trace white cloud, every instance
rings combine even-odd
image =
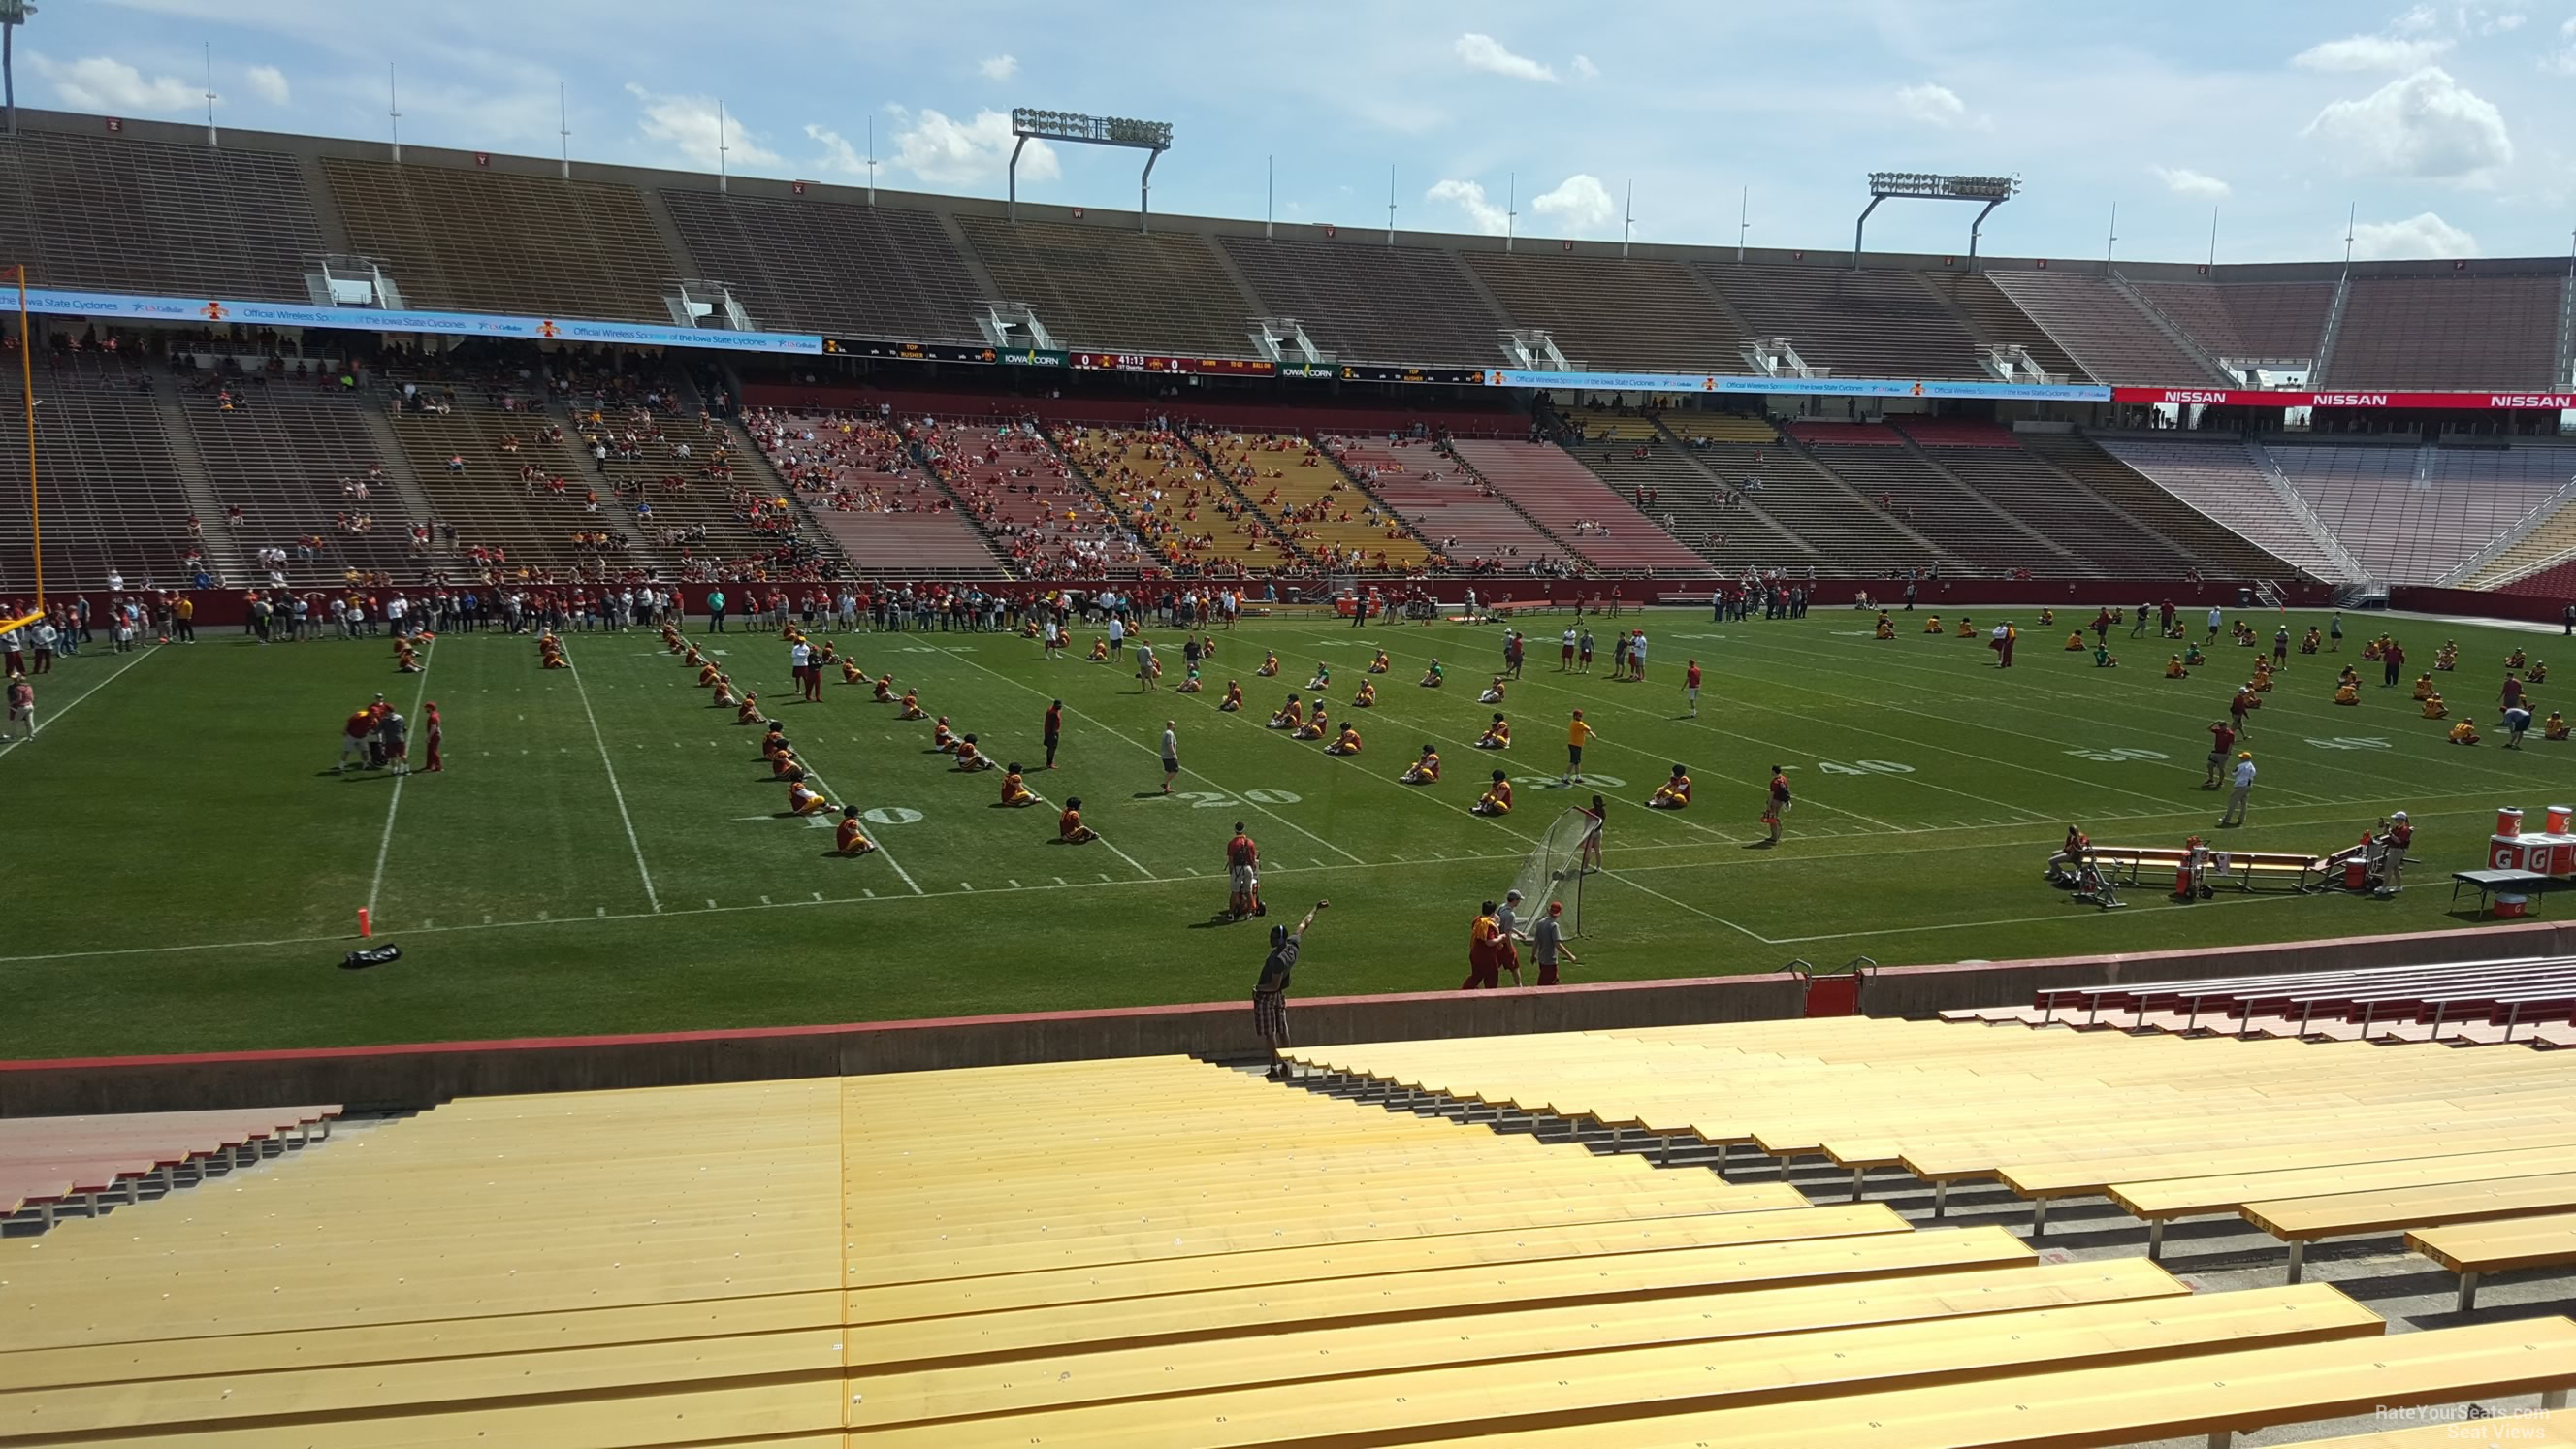
[[[1426,200],[1434,202],[1450,202],[1466,212],[1479,231],[1489,235],[1503,235],[1510,224],[1506,209],[1492,205],[1480,183],[1458,179],[1443,179],[1429,188],[1425,195]]]
[[[31,53],[30,62],[52,85],[56,95],[71,109],[101,113],[134,114],[182,110],[203,101],[200,88],[169,74],[147,78],[133,66],[104,56],[85,57],[65,64]]]
[[[2361,35],[2320,43],[2293,57],[2291,65],[2322,72],[2358,72],[2406,70],[2422,66],[2454,47],[2451,40],[2443,38],[2407,38]]]
[[[245,75],[252,92],[271,105],[284,106],[290,103],[290,87],[282,72],[274,66],[261,65],[251,67]]]
[[[1000,54],[983,59],[978,66],[979,72],[987,79],[998,81],[1010,80],[1018,73],[1019,63],[1014,55]]]
[[[1573,57],[1571,64],[1572,71],[1579,77],[1587,80],[1597,78],[1600,73],[1599,67],[1586,55],[1579,54]]]
[[[2509,10],[2500,13],[2488,14],[2482,11],[2464,11],[2462,21],[2463,29],[2473,29],[2480,35],[2507,33],[2520,29],[2528,20],[2527,14],[2517,10]]]
[[[1896,93],[1897,104],[1909,117],[1922,124],[1945,127],[1958,125],[1966,119],[1966,107],[1958,95],[1947,88],[1936,84],[1926,83],[1900,88]]]
[[[1004,176],[1014,142],[1007,113],[987,109],[978,112],[971,121],[954,120],[934,108],[913,112],[899,106],[888,106],[898,125],[890,164],[909,171],[922,180],[947,185],[972,185]],[[1021,156],[1019,174],[1026,181],[1056,180],[1061,173],[1056,152],[1045,142],[1032,140]]]
[[[2438,26],[2438,17],[2431,5],[2417,4],[2391,21],[2388,29],[2399,34],[2420,33],[2430,31]]]
[[[865,157],[837,132],[810,122],[803,128],[806,135],[823,146],[823,155],[819,164],[822,170],[865,176],[868,171]]]
[[[2560,48],[2543,57],[2538,64],[2544,71],[2559,75],[2576,76],[2576,18],[2571,18],[2562,25],[2559,32],[2562,42]]]
[[[2353,257],[2364,260],[2403,258],[2449,258],[2472,257],[2479,253],[2475,237],[2428,211],[2402,221],[2361,223],[2353,227]]]
[[[1616,202],[1601,181],[1594,176],[1579,173],[1569,177],[1557,187],[1534,198],[1531,204],[1534,211],[1554,217],[1572,229],[1587,230],[1603,226],[1617,215]]]
[[[2188,168],[2151,165],[2150,169],[2174,195],[2218,199],[2228,196],[2232,188],[2222,180]]]
[[[1518,79],[1553,83],[1559,79],[1552,68],[1536,60],[1513,53],[1491,35],[1471,32],[1460,35],[1453,44],[1453,53],[1459,61],[1470,68]]]
[[[727,167],[778,162],[780,158],[728,112],[720,112],[720,101],[715,97],[674,95],[652,92],[631,81],[624,88],[643,105],[637,128],[646,139],[662,143],[689,164],[715,170],[721,161]]]
[[[2511,162],[2515,151],[2502,115],[2494,105],[2465,88],[2440,67],[2428,67],[2387,84],[2366,98],[2330,102],[2302,133],[2328,147],[2347,174],[2422,179],[2466,179]]]

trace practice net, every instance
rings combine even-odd
[[[1520,920],[1527,923],[1546,913],[1551,900],[1563,904],[1559,927],[1566,936],[1582,935],[1581,910],[1585,877],[1599,869],[1595,818],[1581,809],[1566,808],[1543,831],[1538,845],[1528,856],[1511,884],[1524,897]]]

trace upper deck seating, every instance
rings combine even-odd
[[[1062,346],[1129,352],[1165,352],[1213,357],[1253,357],[1247,321],[1258,309],[1226,276],[1208,239],[1198,235],[962,216],[958,224],[1008,302],[1027,303]]]
[[[305,303],[309,299],[302,273],[324,247],[301,164],[293,157],[267,151],[55,132],[26,127],[0,145],[0,242],[11,246],[8,261],[26,260],[33,285],[113,293]]]
[[[1742,374],[1749,370],[1738,351],[1744,328],[1708,296],[1681,263],[1642,259],[1615,260],[1525,253],[1465,252],[1461,257],[1500,304],[1515,326],[1548,330],[1557,348],[1568,358],[1594,368]]]
[[[2123,385],[2223,385],[2228,381],[2177,344],[2107,278],[2070,273],[2007,270],[1989,273],[1989,278],[2097,379]]]
[[[2558,373],[2561,311],[2566,283],[2564,275],[2519,277],[2466,274],[2454,277],[2355,278],[2349,285],[2344,311],[2320,384],[2338,389],[2564,389],[2567,379]]]
[[[1803,360],[1840,376],[1977,380],[1988,376],[1978,365],[1976,344],[1959,316],[1913,271],[1854,270],[1841,265],[1769,266],[1700,262],[1694,269],[1722,294],[1756,335],[1784,335]]]
[[[973,321],[979,291],[937,217],[925,212],[797,198],[766,198],[674,188],[660,192],[700,274],[726,282],[763,328],[902,340],[976,342],[982,338]]]
[[[1297,318],[1315,344],[1345,360],[1492,367],[1507,362],[1497,337],[1504,324],[1476,294],[1455,252],[1446,249],[1267,239],[1228,234],[1217,241],[1260,299],[1265,315]]]
[[[382,262],[408,305],[422,308],[670,324],[662,295],[679,270],[649,216],[643,194],[631,186],[433,165],[388,163],[331,157],[320,163],[354,248]]]

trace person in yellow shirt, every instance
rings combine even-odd
[[[1385,651],[1381,648],[1376,651],[1373,659],[1364,672],[1371,674],[1384,674],[1390,671],[1391,663]]]
[[[2272,692],[2275,687],[2275,679],[2267,660],[2257,658],[2249,688],[2258,693]]]
[[[1511,734],[1509,725],[1503,712],[1494,712],[1492,721],[1474,744],[1476,748],[1496,750],[1509,748]]]
[[[855,804],[844,806],[841,820],[836,829],[836,854],[847,857],[863,856],[878,849],[865,835],[859,819],[859,808]]]
[[[2052,627],[2056,621],[2053,609],[2044,607],[2039,612],[2037,619],[2037,627],[2047,628]]]
[[[1281,708],[1275,712],[1268,724],[1269,728],[1294,731],[1303,725],[1303,709],[1298,695],[1291,694]]]
[[[1243,707],[1243,697],[1238,681],[1229,679],[1225,695],[1217,707],[1220,712],[1239,712]]]
[[[994,761],[981,753],[977,736],[969,733],[959,741],[955,754],[955,771],[966,773],[985,771],[994,769]]]
[[[698,677],[698,687],[706,688],[714,686],[723,673],[710,661],[701,665]]]
[[[2339,684],[2332,698],[2332,703],[2339,706],[2357,706],[2360,701],[2358,684],[2348,679]]]
[[[1000,804],[1006,807],[1024,807],[1034,804],[1037,798],[1025,785],[1022,766],[1019,762],[1012,762],[1007,768],[1000,789]]]
[[[1975,631],[1971,619],[1963,613],[1955,630],[1955,637],[1966,638],[1971,638],[1975,636]]]
[[[2568,722],[2560,711],[2552,710],[2543,722],[2543,736],[2545,741],[2567,741],[2570,737],[2570,727]]]
[[[1929,615],[1926,619],[1922,632],[1927,635],[1938,635],[1944,632],[1942,624],[1938,615]]]
[[[906,690],[901,700],[898,718],[902,720],[917,720],[928,717],[925,711],[918,702],[918,688]]]
[[[2534,684],[2545,683],[2547,675],[2547,667],[2544,661],[2534,659],[2525,670],[2526,681]]]
[[[1335,741],[1326,746],[1326,753],[1343,756],[1355,755],[1362,752],[1362,739],[1355,727],[1344,725]]]
[[[1278,675],[1280,666],[1275,652],[1266,650],[1263,662],[1255,671],[1257,677],[1274,677]]]
[[[1495,817],[1509,815],[1513,804],[1513,788],[1504,770],[1496,769],[1491,772],[1489,787],[1470,808],[1472,814]]]
[[[1107,662],[1110,657],[1106,638],[1095,638],[1092,648],[1088,656],[1089,662]]]
[[[712,704],[717,707],[731,707],[737,702],[733,693],[728,676],[720,674],[715,684]]]
[[[1480,693],[1478,703],[1495,704],[1504,702],[1506,691],[1506,682],[1503,676],[1495,675],[1487,688]]]
[[[1568,730],[1568,764],[1561,783],[1579,783],[1582,778],[1582,757],[1585,747],[1597,736],[1591,725],[1585,720],[1581,709],[1572,712]]]
[[[2183,679],[2189,677],[2180,655],[2170,656],[2163,676],[2168,679]]]
[[[943,753],[952,753],[957,749],[958,739],[952,731],[948,717],[943,715],[935,721],[932,737],[934,750]]]
[[[1376,695],[1374,681],[1364,679],[1353,701],[1353,708],[1372,708],[1376,702]]]
[[[2412,696],[2415,701],[2420,703],[2431,697],[2436,692],[2430,673],[2420,674],[2414,684]]]
[[[873,683],[873,694],[874,702],[897,702],[892,687],[891,674],[880,674]]]
[[[747,725],[762,723],[762,718],[757,703],[757,691],[746,691],[737,709],[737,724]]]
[[[1893,619],[1883,611],[1878,616],[1875,628],[1875,637],[1879,640],[1891,640],[1896,637]]]
[[[2437,720],[2446,718],[2448,713],[2447,705],[2440,693],[2436,690],[2423,700],[2421,708],[2421,718]]]
[[[2064,652],[2082,652],[2087,648],[2080,631],[2070,634],[2064,646]]]
[[[1677,763],[1672,766],[1670,778],[1656,788],[1646,803],[1649,808],[1662,809],[1683,809],[1690,804],[1691,782],[1682,765]]]
[[[864,671],[858,667],[853,659],[845,656],[839,661],[845,684],[860,684],[866,682]]]
[[[2479,743],[2479,736],[2471,720],[2463,719],[2454,723],[2448,734],[2448,742],[2455,745],[2475,745]]]
[[[1418,759],[1399,777],[1399,782],[1411,785],[1437,783],[1440,773],[1440,758],[1435,748],[1429,744],[1425,744]]]
[[[1316,704],[1311,718],[1302,726],[1292,731],[1292,738],[1302,740],[1320,740],[1328,737],[1329,728],[1327,705],[1319,699]]]

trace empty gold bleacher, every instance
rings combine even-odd
[[[1338,567],[1349,568],[1354,554],[1364,557],[1366,568],[1404,570],[1424,564],[1429,552],[1416,536],[1309,440],[1294,435],[1225,433],[1204,435],[1198,441],[1238,493],[1291,533],[1301,551],[1338,561]]]
[[[464,1101],[335,1139],[263,1174],[0,1244],[12,1339],[0,1358],[0,1442],[529,1446],[779,1444],[885,1449],[903,1446],[1506,1442],[1510,1444],[2113,1443],[2301,1422],[2344,1411],[2364,1384],[2379,1404],[2437,1404],[2576,1383],[2576,1323],[2539,1318],[2387,1336],[2379,1316],[2327,1284],[2199,1293],[2149,1261],[2048,1262],[2000,1226],[1917,1232],[1884,1203],[1814,1204],[1786,1182],[1744,1183],[1276,1084],[1190,1059],[1163,1058]],[[1480,1042],[1393,1044],[1309,1055],[1401,1058],[1457,1082],[1528,1071],[1563,1096],[1678,1065],[1912,1078],[1929,1106],[1967,1060],[1923,1035],[1962,1029],[1776,1023],[1729,1041],[1695,1034],[1518,1038],[1519,1061]]]

